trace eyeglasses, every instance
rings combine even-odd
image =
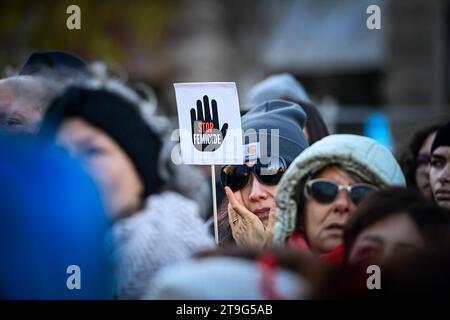
[[[253,166],[245,165],[229,165],[222,168],[221,175],[222,187],[229,186],[233,191],[237,191],[245,187],[249,180],[251,172],[255,175],[257,180],[261,183],[267,185],[277,185],[288,166],[285,160],[281,158],[271,161],[267,164],[263,164],[258,160]]]
[[[354,204],[358,204],[366,195],[379,189],[372,185],[364,183],[356,183],[349,186],[339,184],[333,180],[327,179],[312,179],[307,182],[304,189],[304,193],[306,198],[312,198],[318,202],[324,204],[328,204],[334,201],[341,190],[346,190],[349,195],[351,200]]]

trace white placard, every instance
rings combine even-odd
[[[182,161],[186,164],[243,164],[243,151],[241,121],[238,96],[235,82],[206,82],[204,83],[174,83],[177,104],[179,123]]]

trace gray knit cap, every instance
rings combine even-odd
[[[294,76],[288,73],[282,73],[280,74],[273,74],[255,85],[249,92],[246,99],[246,107],[252,107],[268,100],[283,97],[290,100],[297,100],[311,103],[311,99],[300,82],[296,80]]]
[[[294,103],[282,100],[269,100],[255,107],[242,117],[242,127],[245,140],[245,144],[255,142],[259,142],[260,153],[261,157],[270,156],[276,156],[277,150],[275,143],[278,143],[278,155],[283,158],[286,162],[291,163],[304,149],[308,147],[308,143],[303,131],[306,121],[306,114],[300,106]]]

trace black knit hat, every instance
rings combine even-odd
[[[79,57],[72,53],[57,51],[51,51],[47,52],[33,52],[19,72],[19,75],[31,75],[37,73],[44,69],[56,69],[65,71],[70,70],[79,72],[83,73],[87,73],[87,66],[86,62]]]
[[[53,140],[65,119],[79,117],[108,134],[123,150],[129,156],[144,184],[144,196],[156,193],[162,184],[158,172],[158,160],[161,147],[161,142],[158,136],[144,120],[139,113],[136,106],[117,95],[105,90],[94,90],[75,87],[70,87],[64,94],[53,101],[44,117],[39,137]]]
[[[431,150],[431,155],[438,147],[443,146],[450,146],[450,121],[442,126],[437,130],[435,138],[433,142]]]

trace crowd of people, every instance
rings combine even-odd
[[[352,134],[330,133],[320,113],[300,83],[290,74],[276,74],[255,85],[246,96],[242,121],[244,148],[255,142],[260,144],[256,158],[246,153],[244,165],[223,165],[219,173],[221,203],[218,213],[219,243],[214,242],[210,179],[205,168],[173,163],[174,142],[170,137],[177,124],[159,113],[156,99],[71,53],[54,51],[33,53],[16,74],[0,80],[0,262],[0,299],[338,299],[376,297],[441,297],[450,295],[450,279],[446,267],[450,265],[450,117],[412,132],[410,142],[396,155],[373,138]],[[380,270],[381,288],[368,285],[371,270]],[[79,270],[79,279],[70,276]]]

